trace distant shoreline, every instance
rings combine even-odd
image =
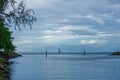
[[[60,52],[62,53],[54,52],[48,52],[48,54],[57,54],[55,55],[60,54],[83,54],[85,52]],[[86,54],[112,54],[114,52],[86,52]],[[32,54],[37,54],[42,55],[46,53],[44,52],[23,52],[20,54],[29,54],[27,55]]]
[[[113,52],[112,55],[120,55],[120,54],[119,50],[118,52]]]

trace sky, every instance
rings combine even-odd
[[[34,9],[37,20],[38,21],[33,24],[32,30],[30,30],[29,27],[25,27],[27,28],[22,27],[22,31],[11,29],[14,31],[13,35],[15,38],[13,42],[17,47],[17,51],[20,52],[44,52],[45,50],[52,51],[58,51],[58,48],[61,48],[61,51],[65,52],[69,51],[70,52],[81,52],[85,50],[91,52],[99,52],[97,51],[104,52],[102,51],[107,52],[116,51],[117,47],[120,43],[120,0],[36,0],[38,1],[30,0],[24,0],[25,3],[27,8],[31,8]]]

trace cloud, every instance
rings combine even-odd
[[[25,0],[25,2],[26,2],[28,7],[32,8],[36,9],[34,8],[40,8],[38,9],[42,8],[43,9],[52,8],[58,3],[62,2],[62,0],[39,0],[35,1],[31,0]],[[32,4],[32,5],[31,6],[31,4]]]
[[[18,45],[23,45],[32,43],[32,41],[30,40],[22,40],[18,42],[16,40],[15,44]]]
[[[111,37],[116,35],[112,34],[106,32],[100,31],[97,29],[92,28],[92,26],[85,26],[81,25],[77,26],[69,25],[66,26],[60,26],[47,29],[43,29],[42,31],[36,31],[36,30],[35,28],[35,32],[31,31],[28,36],[24,35],[19,36],[16,40],[15,38],[15,43],[18,47],[19,45],[18,49],[23,47],[19,47],[24,45],[28,48],[26,49],[31,48],[32,48],[32,46],[35,48],[39,47],[39,48],[50,46],[56,46],[64,44],[65,45],[98,45],[105,44],[110,37],[111,39]],[[24,32],[23,34],[28,34],[26,31],[26,33],[23,31]],[[43,46],[38,46],[41,45]]]
[[[59,43],[64,42],[65,42],[65,41],[73,39],[76,39],[80,36],[72,34],[72,31],[70,30],[79,29],[74,27],[68,26],[70,27],[66,26],[62,26],[62,27],[53,28],[52,30],[46,30],[44,31],[44,35],[41,37],[39,37],[45,41],[45,42],[50,43],[52,42],[53,43],[59,42],[57,43],[61,42]]]
[[[93,27],[87,26],[72,26],[68,25],[70,26],[64,26],[53,28],[50,30],[51,29],[43,31],[43,35],[38,37],[41,41],[42,39],[42,42],[47,43],[51,43],[56,44],[57,43],[61,43],[68,44],[65,42],[70,41],[78,40],[85,39],[91,39],[89,38],[93,39],[97,39],[98,41],[98,39],[102,40],[108,38],[106,37],[110,37],[114,35],[112,34],[110,34],[105,32],[99,31],[95,29],[91,28]]]
[[[49,43],[53,42],[51,43],[55,42],[54,43],[58,40],[59,40],[59,37],[52,35],[45,35],[47,36],[42,36],[41,39],[42,39],[46,42]]]
[[[85,18],[93,20],[100,24],[104,23],[104,20],[101,18],[91,15],[87,15],[86,17],[85,15]]]
[[[25,0],[27,7],[32,8],[35,10],[38,21],[33,25],[33,29],[31,30],[27,30],[29,29],[25,28],[21,31],[14,31],[14,35],[13,35],[15,38],[14,42],[18,48],[19,52],[21,50],[27,50],[31,49],[35,51],[42,49],[44,49],[47,47],[66,46],[65,49],[71,45],[71,47],[75,49],[77,47],[87,48],[89,45],[93,47],[95,45],[99,47],[101,47],[101,43],[102,44],[104,49],[110,45],[113,46],[114,44],[112,43],[119,43],[120,37],[119,39],[120,34],[119,29],[120,23],[119,25],[120,19],[120,15],[119,17],[120,10],[119,1],[117,0],[39,0],[35,1],[29,0]]]
[[[106,41],[100,40],[82,40],[81,39],[80,44],[85,45],[93,45],[98,44],[102,44]]]

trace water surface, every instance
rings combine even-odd
[[[51,54],[46,58],[44,54],[42,55],[35,54],[28,55],[24,54],[23,57],[21,57],[11,60],[15,62],[15,63],[11,65],[11,76],[12,80],[120,80],[120,70],[119,72],[120,66],[120,57],[118,56],[112,56],[108,54],[88,54],[85,56],[81,54]]]

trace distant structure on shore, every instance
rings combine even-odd
[[[61,53],[61,49],[59,47],[58,49],[58,53]]]

